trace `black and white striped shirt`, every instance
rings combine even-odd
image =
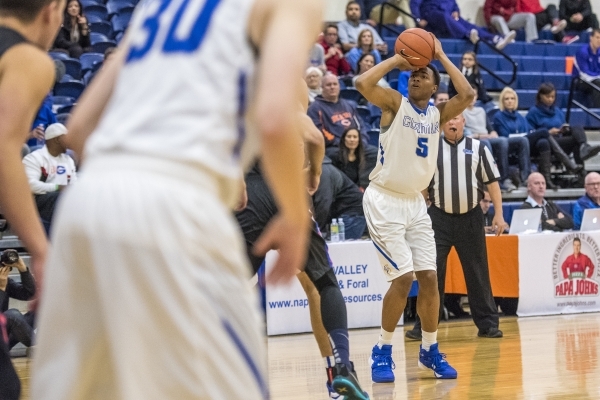
[[[455,214],[463,214],[478,206],[484,194],[483,190],[485,185],[499,180],[500,176],[497,166],[490,151],[478,140],[467,137],[463,137],[456,145],[442,138],[440,140],[436,171],[428,189],[430,199],[433,205],[448,213]]]

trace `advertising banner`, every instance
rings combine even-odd
[[[371,241],[347,241],[338,243],[328,243],[332,265],[346,304],[349,328],[379,327],[381,322],[381,310],[383,298],[389,286],[381,269],[377,253]],[[266,299],[267,331],[269,335],[312,332],[307,298],[298,280],[294,280],[289,286],[266,287]],[[277,256],[276,252],[272,251],[267,256],[265,273],[268,275]]]
[[[571,232],[567,233],[519,235],[519,299],[518,316],[525,316],[590,312],[600,311],[600,300],[598,287],[600,282],[600,232]]]

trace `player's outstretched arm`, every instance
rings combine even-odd
[[[310,222],[305,178],[302,170],[304,155],[299,144],[302,140],[301,123],[298,105],[301,100],[301,89],[298,83],[306,64],[306,58],[317,34],[322,16],[322,7],[319,0],[259,0],[255,3],[250,20],[249,34],[251,39],[260,49],[257,89],[252,111],[262,138],[262,166],[281,213],[270,225],[256,244],[256,252],[265,252],[271,248],[280,249],[280,256],[270,277],[271,282],[288,281],[304,266]]]
[[[463,112],[470,104],[474,96],[471,86],[465,77],[461,72],[449,59],[444,52],[440,41],[433,35],[435,42],[435,58],[439,60],[449,75],[452,82],[457,92],[457,95],[451,98],[448,102],[442,103],[437,106],[440,111],[440,125],[442,125]]]
[[[67,141],[67,147],[75,152],[81,161],[85,143],[90,134],[95,130],[107,104],[112,94],[117,77],[123,62],[125,52],[121,48],[111,57],[111,61],[100,70],[95,78],[84,92],[78,102],[67,124],[68,134],[66,135]]]
[[[416,68],[410,65],[405,58],[397,54],[384,61],[376,65],[366,72],[360,75],[356,81],[355,85],[359,92],[371,103],[382,109],[382,112],[390,112],[395,114],[399,109],[402,99],[402,95],[396,90],[389,88],[383,88],[378,86],[378,82],[389,72],[396,68],[403,70],[415,70]]]
[[[36,209],[21,158],[22,147],[26,140],[36,113],[54,83],[54,65],[48,56],[40,50],[28,45],[21,45],[10,49],[2,58],[0,65],[0,73],[2,77],[0,84],[0,207],[19,237],[25,244],[32,257],[34,273],[40,282],[42,278],[42,270],[48,245],[47,240]]]

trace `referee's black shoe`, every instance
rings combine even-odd
[[[415,328],[412,329],[407,331],[406,330],[405,336],[406,338],[414,340],[421,340],[422,338],[422,333],[421,329]]]
[[[485,330],[479,330],[478,335],[479,337],[494,338],[499,338],[503,337],[503,333],[499,329],[495,327],[492,327]]]

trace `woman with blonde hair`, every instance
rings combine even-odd
[[[381,56],[378,50],[374,46],[374,42],[372,32],[368,29],[364,29],[359,33],[357,41],[357,46],[353,48],[347,53],[346,53],[345,57],[355,73],[358,73],[358,69],[359,67],[358,62],[362,55],[367,54],[372,54],[376,65],[381,62]]]
[[[500,136],[509,137],[509,147],[511,137],[522,136],[528,139],[531,157],[537,157],[538,169],[545,179],[547,187],[551,189],[557,189],[551,179],[551,156],[552,150],[562,163],[572,172],[579,172],[582,167],[574,163],[564,152],[556,142],[550,135],[547,129],[543,128],[535,130],[531,127],[527,119],[518,112],[518,97],[516,92],[510,87],[505,87],[500,94],[499,103],[501,111],[496,113],[494,117],[494,123],[495,129]]]

